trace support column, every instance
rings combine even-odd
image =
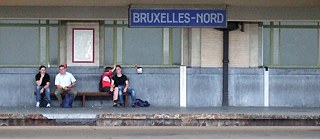
[[[223,33],[223,93],[222,106],[227,106],[229,105],[228,100],[228,72],[229,56],[229,32],[228,30],[224,30]]]
[[[186,107],[187,104],[186,103],[186,79],[187,74],[186,73],[186,66],[180,66],[180,107]]]
[[[169,41],[169,28],[163,28],[163,61],[162,63],[166,65],[170,64],[169,63],[170,58],[169,51],[169,44],[170,46]]]
[[[123,42],[122,44],[123,40],[123,28],[119,27],[116,29],[116,39],[117,37],[116,42],[117,46],[116,53],[117,51],[116,63],[121,65],[122,64],[123,64],[122,54],[123,46]]]
[[[267,107],[269,106],[269,74],[268,67],[265,67],[264,74],[264,106]]]

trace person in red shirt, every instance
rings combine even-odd
[[[113,70],[114,72],[115,68],[115,65],[114,68],[108,67],[106,67],[102,76],[101,77],[102,92],[106,92],[113,93],[113,107],[117,107],[118,95],[118,91],[113,91],[113,86],[111,85],[112,81]]]

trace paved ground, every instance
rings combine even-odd
[[[73,127],[65,126],[60,127],[54,126],[48,127],[0,127],[0,139],[55,139],[57,138],[62,139],[108,139],[183,139],[211,139],[215,138],[230,139],[320,139],[320,127],[144,127],[109,127],[71,126]]]
[[[61,108],[57,107],[47,108],[25,107],[0,107],[0,114],[59,114],[98,114],[102,113],[121,114],[125,113],[130,114],[205,114],[248,114],[275,115],[273,114],[280,115],[320,115],[320,107],[313,107],[309,108],[303,107],[202,107],[190,108],[168,107],[146,107],[134,108],[128,107],[124,108],[102,107],[87,107]]]

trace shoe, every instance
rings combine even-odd
[[[36,102],[36,107],[40,107],[40,103],[38,102]]]
[[[119,104],[119,106],[123,108],[124,106],[124,104]]]
[[[136,105],[134,104],[132,104],[132,107],[136,107]]]
[[[118,100],[114,100],[113,103],[114,101],[113,107],[117,107],[117,104]]]
[[[116,103],[112,105],[114,106],[112,107],[117,107],[117,103]]]
[[[50,103],[48,103],[46,107],[49,108],[51,107]]]

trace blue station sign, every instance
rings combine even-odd
[[[227,13],[226,9],[162,9],[130,8],[129,11],[129,27],[220,27],[222,28],[227,27]]]

